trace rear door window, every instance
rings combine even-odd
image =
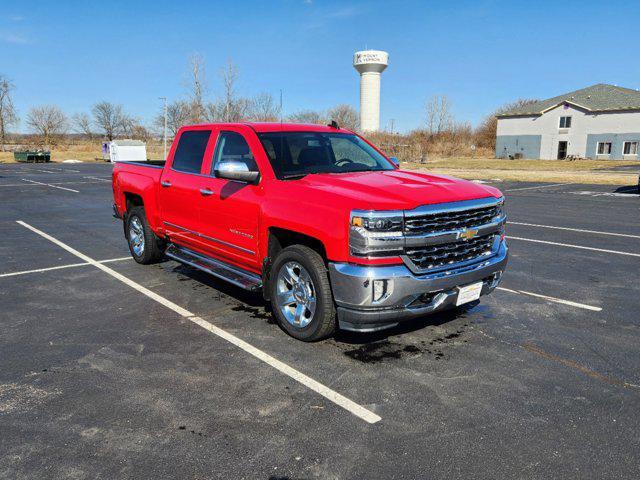
[[[200,173],[205,152],[211,132],[210,130],[195,130],[183,132],[180,137],[173,160],[172,167],[175,170],[186,173]]]

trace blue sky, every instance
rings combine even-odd
[[[359,79],[351,64],[353,51],[366,48],[388,50],[391,62],[382,79],[382,127],[394,118],[396,129],[404,132],[424,124],[424,104],[433,94],[446,94],[452,102],[456,119],[477,124],[485,115],[506,102],[522,97],[545,98],[600,82],[640,89],[640,68],[636,53],[640,2],[596,1],[354,1],[305,0],[219,1],[55,1],[3,0],[0,9],[0,71],[16,83],[15,103],[23,119],[32,105],[57,104],[69,114],[89,110],[92,104],[102,99],[123,104],[129,113],[148,122],[160,109],[160,95],[174,100],[184,95],[188,56],[199,52],[206,60],[210,98],[220,93],[219,70],[231,58],[240,70],[239,93],[247,96],[266,91],[277,97],[283,89],[285,113],[306,109],[323,109],[342,102],[359,106]]]

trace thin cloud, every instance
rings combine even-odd
[[[7,43],[14,44],[27,44],[31,43],[30,39],[23,35],[10,32],[2,32],[0,35],[0,41]]]
[[[24,16],[20,15],[10,15],[9,18],[10,21],[15,22],[20,22],[24,20],[25,18]]]
[[[327,13],[326,16],[328,18],[349,18],[357,15],[362,13],[362,9],[358,7],[354,6],[346,6],[348,7],[343,7],[332,11]]]

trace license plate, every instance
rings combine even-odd
[[[473,284],[462,287],[458,287],[459,291],[456,301],[456,306],[468,303],[479,299],[480,297],[483,284],[482,282],[478,282]]]

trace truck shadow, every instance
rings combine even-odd
[[[430,327],[439,327],[457,320],[468,318],[471,311],[477,308],[483,310],[487,307],[479,306],[479,300],[457,309],[449,310],[428,315],[402,323],[396,326],[375,332],[363,332],[363,333],[339,330],[335,336],[335,340],[340,343],[358,345],[371,343],[386,340],[390,337],[403,335]]]
[[[632,186],[623,186],[619,187],[614,190],[614,193],[619,193],[632,195],[636,195],[640,193],[640,188],[637,184]]]
[[[172,272],[177,273],[179,281],[193,280],[193,290],[199,290],[203,288],[209,288],[216,296],[215,300],[224,300],[224,297],[241,302],[250,307],[259,307],[267,305],[261,294],[247,291],[233,285],[224,280],[215,277],[190,266],[181,264],[176,264],[172,265],[172,261],[168,259],[163,264],[163,268],[171,268]]]
[[[480,300],[456,309],[436,313],[402,323],[396,326],[375,332],[354,332],[338,330],[334,336],[326,341],[345,347],[356,346],[377,348],[381,346],[388,347],[389,337],[401,337],[406,334],[432,327],[443,327],[446,331],[443,338],[436,337],[432,339],[435,343],[453,341],[464,333],[470,322],[473,315],[479,314],[488,319],[493,316],[486,305],[480,305]],[[190,280],[191,288],[201,292],[205,290],[211,294],[215,300],[229,304],[234,312],[241,312],[247,315],[247,319],[259,319],[268,324],[277,324],[272,312],[270,303],[264,300],[261,293],[249,292],[214,277],[206,273],[186,265],[163,262],[163,268],[169,268],[177,274],[180,281]],[[413,346],[402,345],[407,349]],[[452,328],[447,328],[450,323]]]

